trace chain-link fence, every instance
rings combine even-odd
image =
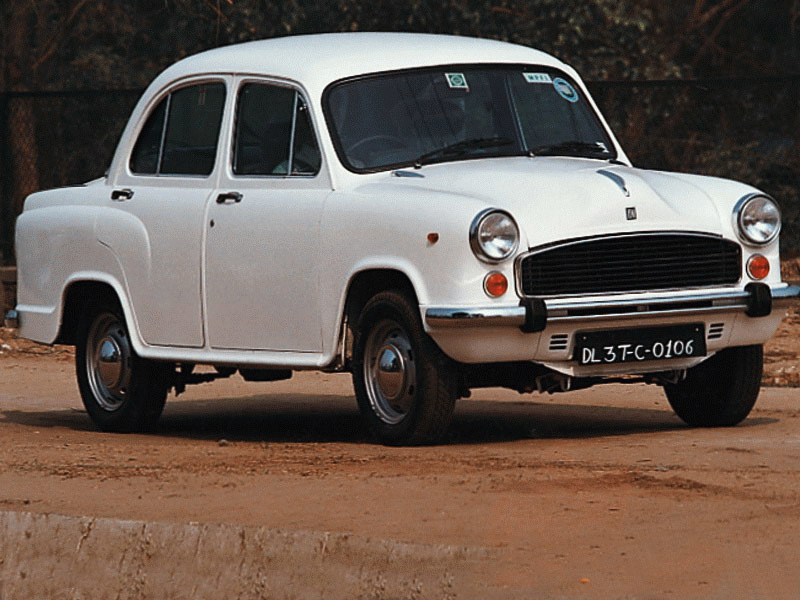
[[[84,182],[103,175],[109,164],[119,137],[131,111],[142,90],[115,90],[111,91],[50,92],[32,92],[0,94],[0,265],[13,263],[13,227],[16,216],[21,211],[24,197],[37,190]]]
[[[636,166],[727,177],[751,183],[777,197],[784,211],[783,253],[800,254],[800,76],[766,78],[690,81],[590,82],[591,91]],[[25,196],[34,190],[83,182],[102,175],[110,162],[116,143],[141,90],[118,90],[114,91],[54,92],[0,94],[0,264],[13,264],[13,223]]]

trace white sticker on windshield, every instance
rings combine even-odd
[[[447,80],[449,87],[455,89],[468,89],[468,85],[465,77],[463,73],[444,73]]]
[[[548,84],[552,83],[552,79],[548,73],[536,73],[526,72],[522,74],[528,83],[544,83]]]
[[[554,88],[561,97],[573,103],[579,100],[578,92],[575,89],[569,82],[561,78],[555,78],[553,81]]]

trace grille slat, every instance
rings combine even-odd
[[[590,239],[561,246],[530,254],[521,261],[520,273],[522,293],[526,296],[539,296],[639,291],[734,284],[741,278],[741,250],[737,243],[714,236],[678,234],[643,234],[637,235]]]
[[[595,272],[595,267],[576,269],[571,269],[563,266],[559,269],[540,269],[540,273],[555,276],[561,276],[565,277],[572,276],[578,277],[584,274],[591,274]],[[717,260],[706,260],[700,259],[693,262],[691,266],[696,269],[701,268],[712,273],[719,268],[725,268],[725,262]],[[675,263],[675,260],[638,260],[634,263],[640,267],[646,268],[669,267]],[[615,262],[607,263],[604,272],[619,272],[624,273],[630,269],[631,263],[619,261]]]

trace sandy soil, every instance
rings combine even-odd
[[[641,385],[600,387],[561,396],[522,396],[503,390],[480,390],[458,404],[449,445],[430,448],[388,448],[372,444],[362,430],[348,376],[304,373],[287,382],[248,384],[237,378],[191,388],[179,398],[170,397],[158,431],[150,435],[116,435],[97,432],[83,411],[76,388],[70,348],[44,348],[14,339],[9,330],[0,330],[0,509],[160,521],[237,523],[297,530],[348,532],[373,538],[490,548],[501,551],[504,558],[487,567],[492,585],[519,591],[519,598],[800,598],[800,404],[800,342],[800,314],[794,310],[767,348],[766,386],[751,417],[736,429],[689,430],[672,414],[659,388]]]

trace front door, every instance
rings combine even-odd
[[[210,203],[207,220],[206,265],[206,300],[209,343],[215,349],[263,350],[319,353],[323,349],[319,308],[318,246],[320,214],[331,187],[321,163],[321,157],[309,111],[301,92],[288,84],[242,77],[238,84],[230,160],[220,178],[218,195]]]

